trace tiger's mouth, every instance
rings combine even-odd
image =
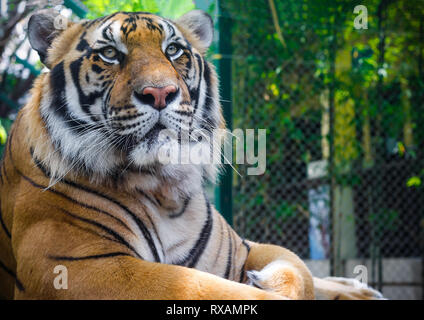
[[[158,139],[158,137],[161,131],[167,129],[163,124],[157,122],[144,136],[140,136],[135,133],[131,133],[124,136],[119,135],[115,133],[112,134],[112,141],[117,149],[126,152],[130,152],[134,149],[141,144],[145,144],[150,149],[155,143]]]
[[[141,142],[145,142],[150,146],[156,141],[158,140],[158,137],[161,131],[167,129],[162,123],[159,122],[154,125],[154,126],[145,136],[141,138]]]

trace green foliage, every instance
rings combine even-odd
[[[377,235],[381,236],[383,232],[388,231],[393,231],[397,229],[399,225],[400,221],[399,212],[395,210],[387,209],[382,209],[378,211],[369,214],[368,219],[371,225],[377,233]]]
[[[119,11],[126,11],[130,12],[143,11],[154,13],[169,18],[174,19],[194,9],[195,6],[192,0],[146,0],[130,1],[108,0],[87,0],[83,3],[88,7],[89,11],[87,18],[96,18],[110,14]]]
[[[233,128],[267,128],[267,172],[261,183],[256,183],[256,177],[235,178],[236,189],[251,193],[244,202],[239,202],[236,194],[235,205],[240,212],[258,211],[258,202],[253,200],[257,194],[267,195],[259,208],[279,218],[289,216],[296,211],[296,203],[305,202],[307,189],[304,185],[306,179],[305,168],[309,162],[329,158],[330,149],[325,150],[324,144],[333,142],[332,155],[335,163],[332,173],[335,183],[341,186],[360,188],[364,185],[363,172],[371,167],[374,175],[376,168],[387,164],[388,159],[397,161],[422,158],[422,150],[416,147],[424,144],[424,131],[421,125],[424,121],[424,93],[423,68],[419,69],[420,54],[417,45],[421,21],[424,16],[424,7],[413,1],[387,1],[387,16],[383,20],[385,47],[381,53],[381,33],[379,29],[378,10],[382,0],[372,0],[365,2],[368,9],[368,30],[355,30],[353,26],[355,15],[352,9],[362,1],[340,0],[327,0],[275,1],[279,23],[287,46],[283,46],[278,36],[266,1],[231,0],[224,2],[225,9],[233,20],[232,40],[233,54],[232,96],[233,100]],[[334,107],[334,136],[322,131],[325,115],[331,103]],[[384,213],[370,214],[373,220],[387,221],[386,215],[395,216],[389,207]],[[286,193],[297,192],[281,187],[287,183],[302,190],[297,197]],[[423,181],[424,176],[418,176],[407,183],[414,186]],[[388,152],[387,140],[393,141],[395,152]],[[373,200],[383,193],[377,189]],[[413,133],[409,140],[404,133],[409,131]],[[383,188],[382,182],[375,181],[374,185]],[[243,174],[244,167],[240,165],[237,169]]]
[[[417,176],[412,176],[414,177],[409,178],[407,182],[407,186],[410,187],[417,187],[421,185],[422,183],[422,182],[421,178]]]
[[[0,144],[3,145],[6,143],[7,135],[6,129],[4,127],[1,122],[0,120]]]
[[[10,132],[11,124],[12,126],[13,121],[7,118],[0,118],[0,155],[2,155],[6,145],[6,141],[8,134],[6,133]]]
[[[281,201],[280,205],[279,203],[275,211],[276,213],[276,218],[280,218],[284,220],[286,220],[289,218],[297,216],[299,214],[298,211],[297,207],[295,204],[291,204],[285,201]]]
[[[411,188],[414,187],[418,188],[418,187],[422,188],[423,187],[424,175],[424,169],[422,169],[419,173],[419,174],[413,176],[408,179],[406,183],[407,187]]]

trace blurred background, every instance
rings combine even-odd
[[[67,0],[48,0],[18,1],[0,0],[0,153],[4,147],[7,132],[18,111],[27,101],[33,80],[44,70],[37,53],[30,49],[25,32],[27,18],[35,9],[55,7],[72,20],[98,17],[117,11],[150,11],[173,19],[197,7],[209,12],[214,19],[216,28],[215,41],[207,57],[217,66],[221,82],[221,97],[228,128],[267,129],[267,169],[262,176],[248,176],[244,164],[224,169],[218,187],[208,187],[217,207],[240,235],[251,240],[282,245],[294,251],[303,258],[316,276],[367,277],[369,283],[390,299],[423,299],[424,273],[424,0],[195,0],[99,0],[89,1]]]

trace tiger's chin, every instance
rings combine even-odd
[[[143,177],[133,183],[136,184],[142,183],[145,190],[153,190],[164,184],[177,189],[179,193],[185,196],[201,190],[205,181],[210,181],[215,182],[220,169],[219,164],[213,163],[210,154],[211,146],[206,142],[183,142],[179,139],[163,132],[151,134],[154,139],[143,139],[129,154],[129,162],[136,168],[138,168]],[[203,150],[203,156],[199,154],[198,150]]]

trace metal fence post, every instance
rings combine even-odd
[[[64,0],[64,5],[72,10],[74,14],[75,14],[80,18],[84,18],[88,12],[88,10],[87,8],[81,1],[77,0]]]
[[[330,276],[341,276],[340,263],[340,258],[338,254],[338,245],[334,242],[336,241],[335,232],[335,226],[340,225],[335,223],[337,219],[337,212],[335,212],[334,196],[336,184],[335,182],[334,153],[334,141],[335,95],[335,87],[334,85],[335,73],[336,45],[337,29],[336,31],[333,24],[330,25],[330,31],[333,35],[333,39],[330,43],[329,52],[330,76],[332,80],[329,85],[329,134],[328,138],[329,146],[329,167],[330,197],[330,270]]]
[[[220,80],[221,100],[224,118],[228,129],[232,131],[232,114],[231,91],[231,84],[232,66],[231,55],[232,51],[231,46],[231,19],[223,6],[222,1],[218,1],[218,12],[219,16],[218,20],[219,36],[219,41],[218,48],[221,58],[218,62],[218,72]],[[216,205],[219,212],[220,212],[230,225],[233,225],[232,198],[232,171],[229,165],[226,165],[224,170],[221,176],[220,183],[216,190]]]

